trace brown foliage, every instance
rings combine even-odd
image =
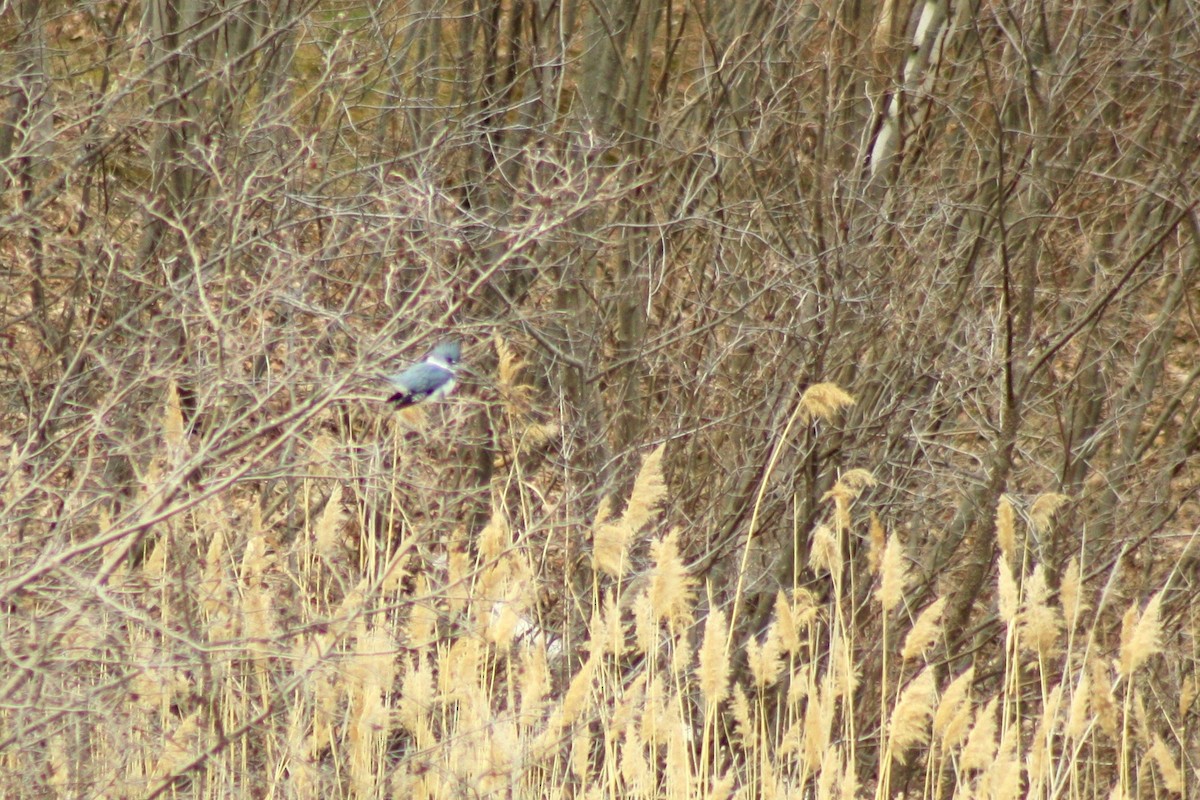
[[[519,3],[14,2],[0,6],[0,743],[10,783],[36,795],[446,795],[458,793],[679,795],[915,793],[1195,794],[1200,735],[1195,720],[1200,452],[1200,163],[1199,6],[1183,3]],[[449,333],[464,339],[469,372],[450,402],[393,415],[378,378]]]

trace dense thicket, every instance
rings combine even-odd
[[[1185,2],[708,2],[528,0],[451,3],[15,1],[0,8],[0,564],[4,670],[0,672],[0,758],[31,787],[78,796],[187,790],[201,795],[410,792],[452,725],[418,733],[408,681],[460,642],[475,642],[486,708],[513,713],[519,647],[492,630],[508,602],[550,675],[520,712],[523,726],[543,713],[541,761],[469,790],[662,795],[731,792],[821,791],[821,757],[861,792],[1005,791],[935,747],[906,757],[894,737],[912,668],[897,653],[918,612],[939,601],[940,623],[914,691],[942,691],[964,674],[981,702],[1000,697],[999,753],[1026,765],[1015,791],[1057,795],[1022,758],[1041,747],[1074,765],[1072,792],[1157,794],[1197,783],[1197,605],[1200,592],[1200,357],[1200,6]],[[607,737],[613,708],[570,709],[585,685],[640,699],[659,666],[649,639],[596,656],[601,616],[645,625],[641,597],[652,598],[678,660],[700,645],[706,619],[724,619],[733,667],[754,669],[760,738],[715,723],[708,689],[674,686],[687,741],[645,746],[651,777],[638,777]],[[392,415],[376,378],[449,334],[464,339],[470,372],[455,400],[414,415]],[[767,691],[755,638],[811,600],[806,663],[811,691]],[[1114,680],[1126,713],[1123,738],[1095,699],[1095,739],[1070,739],[1064,688],[1083,696]],[[826,704],[839,750],[786,738],[799,713]],[[329,662],[377,675],[366,694],[321,695]],[[907,567],[901,602],[881,599],[887,564]],[[1157,656],[1132,683],[1134,640]],[[677,790],[677,756],[706,776]],[[737,754],[753,738],[777,772]],[[1153,597],[1151,632],[1132,610]],[[1054,626],[1035,613],[1059,602]]]

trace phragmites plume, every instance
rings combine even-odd
[[[837,539],[830,527],[823,525],[818,525],[813,533],[809,554],[809,565],[816,573],[825,572],[833,574],[840,574],[842,561],[841,552]]]
[[[1200,689],[1200,676],[1194,673],[1186,677],[1181,684],[1178,708],[1178,714],[1180,718],[1186,717],[1194,702]]]
[[[344,516],[341,505],[343,490],[341,483],[336,483],[317,523],[315,533],[315,550],[318,555],[327,560],[335,558],[339,551],[341,526]]]
[[[703,640],[698,656],[698,665],[697,676],[699,681],[700,695],[704,702],[707,711],[714,711],[728,695],[730,668],[730,659],[726,644],[727,623],[724,611],[715,607],[706,617]]]
[[[997,721],[996,716],[999,698],[994,695],[982,710],[978,711],[973,725],[961,754],[959,763],[962,770],[985,770],[993,762],[997,747]]]
[[[1056,654],[1062,625],[1062,621],[1056,609],[1048,604],[1047,600],[1049,592],[1043,565],[1039,564],[1025,581],[1019,622],[1021,648],[1035,652],[1043,658]]]
[[[639,531],[649,520],[653,509],[662,501],[666,494],[666,486],[662,471],[662,459],[665,448],[664,443],[647,455],[642,464],[635,482],[628,505],[623,515],[623,521],[635,532]]]
[[[1161,590],[1151,598],[1142,615],[1138,616],[1136,603],[1131,606],[1124,616],[1121,634],[1120,659],[1121,674],[1128,678],[1152,656],[1162,649],[1162,633],[1160,615],[1163,591]]]
[[[824,500],[834,499],[835,507],[835,529],[840,532],[846,530],[850,523],[850,505],[861,493],[864,488],[874,485],[876,481],[872,473],[864,469],[852,469],[843,475],[823,497]]]
[[[651,553],[654,563],[649,575],[648,599],[656,619],[666,620],[674,631],[691,622],[690,610],[693,597],[692,588],[696,580],[688,574],[679,551],[679,528],[671,530],[664,538],[651,544]]]
[[[997,593],[1000,616],[1007,626],[1015,623],[1019,607],[1020,591],[1009,562],[1006,558],[1001,557],[998,566],[998,588]]]
[[[1032,523],[1038,534],[1044,534],[1049,531],[1055,515],[1060,508],[1071,499],[1066,495],[1055,493],[1046,493],[1039,496],[1030,507],[1029,515]]]
[[[921,612],[906,638],[900,656],[906,661],[923,655],[942,632],[940,622],[947,600],[947,596],[942,596]]]
[[[802,394],[799,406],[800,420],[805,423],[811,422],[815,420],[831,421],[841,409],[856,404],[855,399],[849,394],[833,383],[818,383],[807,388]]]
[[[1149,753],[1155,764],[1164,786],[1169,793],[1181,796],[1185,794],[1185,781],[1181,772],[1177,765],[1169,748],[1159,735],[1155,733]]]
[[[871,511],[868,535],[868,549],[867,553],[868,569],[872,575],[877,575],[880,570],[886,542],[886,532],[875,511]]]
[[[533,387],[523,384],[518,384],[517,379],[518,373],[525,364],[501,336],[497,334],[493,339],[498,359],[496,376],[496,382],[504,391],[513,393],[523,398],[532,392]]]
[[[1059,594],[1061,609],[1068,628],[1073,628],[1078,614],[1081,610],[1080,593],[1081,584],[1080,567],[1078,558],[1072,558],[1063,574]]]
[[[997,540],[1003,558],[1010,566],[1014,565],[1016,536],[1015,531],[1015,519],[1014,510],[1009,496],[1005,494],[1001,496],[998,503],[995,521]]]
[[[933,719],[933,731],[941,741],[941,753],[945,753],[961,744],[966,735],[971,713],[970,692],[974,677],[975,669],[973,665],[953,680],[943,693]]]
[[[602,500],[593,528],[593,560],[596,568],[615,577],[621,577],[628,568],[627,555],[631,539],[650,519],[653,509],[665,498],[666,486],[662,473],[661,463],[665,445],[661,445],[645,457],[637,477],[627,506],[619,521],[608,522],[610,505]]]
[[[171,380],[168,384],[167,391],[167,398],[164,411],[163,428],[164,437],[169,453],[179,455],[185,443],[184,426],[181,400],[175,380]]]
[[[880,581],[880,586],[876,593],[876,597],[880,602],[885,612],[890,611],[898,605],[909,582],[909,573],[905,560],[903,547],[896,534],[892,534],[888,539],[882,562]]]
[[[927,667],[903,691],[891,717],[889,728],[889,751],[901,763],[905,763],[905,754],[912,747],[926,740],[928,729],[928,722],[932,714],[936,685],[933,670]]]
[[[498,561],[511,544],[511,530],[506,517],[502,510],[498,507],[493,509],[492,514],[488,523],[478,537],[480,557],[486,562]]]
[[[756,638],[750,637],[746,643],[747,665],[752,676],[756,687],[760,690],[775,683],[783,666],[781,658],[782,650],[777,623],[768,628],[768,631],[761,645]]]

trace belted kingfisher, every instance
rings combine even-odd
[[[397,408],[404,408],[428,400],[437,400],[449,394],[456,385],[456,367],[461,358],[461,344],[452,340],[439,343],[429,352],[424,361],[415,364],[400,373],[385,377],[398,390],[388,398],[388,402],[394,403]]]

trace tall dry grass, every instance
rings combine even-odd
[[[52,591],[28,591],[8,606],[4,620],[4,645],[19,665],[3,682],[38,687],[0,709],[0,751],[8,796],[108,797],[483,798],[934,798],[1183,797],[1195,791],[1196,618],[1164,619],[1162,602],[1176,576],[1168,574],[1155,594],[1120,605],[1084,577],[1096,566],[1075,559],[1054,589],[1026,543],[1064,498],[1039,499],[1024,513],[1006,496],[996,509],[994,588],[977,599],[988,624],[951,650],[941,629],[945,596],[917,608],[905,535],[858,506],[874,479],[865,468],[849,469],[826,496],[826,520],[810,532],[812,581],[776,591],[764,627],[747,636],[737,622],[749,574],[698,582],[680,547],[708,534],[674,526],[662,444],[646,453],[627,498],[611,498],[590,525],[532,528],[503,502],[509,482],[526,479],[552,515],[554,498],[540,476],[518,472],[527,437],[512,435],[493,481],[493,518],[474,542],[463,538],[461,520],[417,514],[416,495],[447,477],[446,442],[470,407],[453,403],[433,409],[417,431],[392,425],[392,462],[346,438],[315,436],[303,456],[308,514],[293,535],[285,516],[265,517],[239,488],[205,497],[154,525],[144,560],[98,558],[106,573],[63,569]],[[164,399],[158,458],[139,491],[151,497],[188,452],[173,388]],[[499,409],[516,432],[524,415],[511,346],[501,342],[507,394]],[[383,527],[365,513],[369,470],[390,481]]]

